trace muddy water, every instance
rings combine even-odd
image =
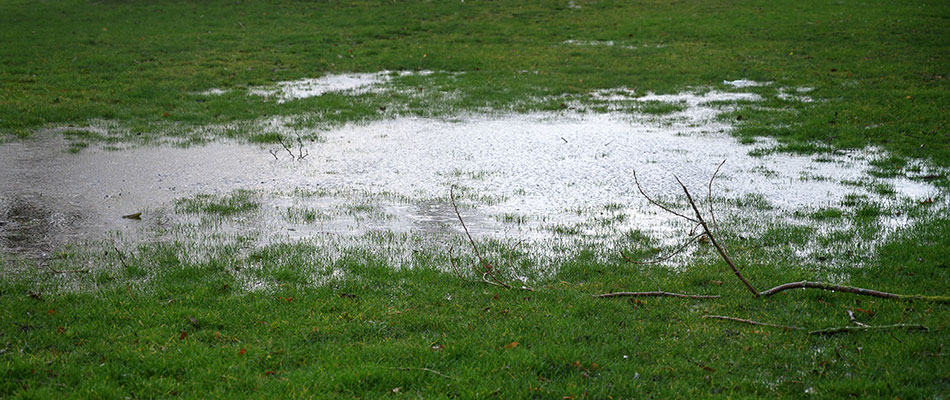
[[[771,215],[789,215],[796,210],[838,205],[848,194],[859,194],[883,203],[932,197],[937,191],[929,185],[901,178],[873,180],[867,173],[870,160],[883,155],[874,151],[852,151],[817,157],[785,155],[750,156],[748,152],[772,143],[741,145],[727,135],[730,126],[712,122],[714,93],[706,101],[689,98],[663,100],[684,102],[689,107],[662,122],[620,114],[549,113],[459,117],[452,120],[405,118],[361,124],[355,123],[322,133],[323,141],[306,144],[304,159],[295,159],[279,148],[220,142],[191,148],[153,147],[114,151],[91,148],[76,154],[66,152],[67,144],[56,134],[40,134],[36,139],[0,145],[0,252],[38,257],[68,243],[102,239],[113,233],[132,241],[147,237],[155,228],[194,221],[174,212],[174,200],[202,193],[226,195],[238,189],[254,190],[262,210],[232,219],[236,230],[253,229],[268,240],[313,238],[330,242],[371,232],[409,233],[423,236],[458,235],[460,231],[447,193],[455,185],[462,211],[475,236],[526,239],[538,243],[558,241],[568,236],[585,241],[611,241],[631,230],[676,237],[684,228],[648,205],[637,192],[632,172],[636,170],[644,189],[659,198],[676,199],[681,193],[674,174],[698,194],[704,194],[710,174],[722,160],[728,160],[716,181],[717,200],[756,198],[771,207]],[[869,181],[892,186],[897,195],[881,196],[854,182]],[[293,209],[313,211],[318,217],[303,221],[288,217]],[[142,220],[122,219],[122,215],[142,212]]]

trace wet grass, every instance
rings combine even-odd
[[[20,136],[47,124],[86,123],[93,120],[116,120],[126,127],[129,140],[154,140],[166,135],[190,136],[190,127],[255,120],[276,115],[307,115],[319,110],[335,110],[315,117],[325,123],[390,117],[395,114],[430,115],[489,109],[501,110],[560,109],[563,101],[528,101],[554,95],[583,100],[594,89],[626,87],[638,92],[670,93],[703,86],[732,90],[723,80],[748,79],[773,82],[772,86],[745,88],[767,97],[763,107],[784,112],[766,112],[743,106],[737,135],[776,137],[791,150],[822,151],[805,144],[819,143],[835,149],[879,145],[902,157],[926,158],[946,167],[950,161],[950,137],[947,132],[948,79],[943,67],[948,64],[948,4],[938,1],[895,4],[875,1],[859,6],[846,2],[829,5],[818,1],[746,2],[575,2],[580,8],[568,8],[565,1],[480,3],[350,2],[343,4],[282,1],[274,3],[180,2],[8,2],[0,4],[0,37],[6,45],[0,51],[0,88],[4,94],[0,111],[0,132]],[[334,94],[284,103],[245,94],[248,88],[342,72],[373,72],[382,70],[435,70],[449,73],[394,79],[398,91],[352,97]],[[805,94],[816,100],[809,103],[779,96],[803,87],[815,88]],[[615,42],[614,46],[565,45],[564,40]],[[220,95],[197,94],[214,87],[230,91]],[[650,112],[669,113],[666,105],[645,107]],[[61,15],[56,24],[37,23]],[[249,140],[260,132],[240,132]],[[273,137],[254,137],[272,143]]]
[[[247,190],[237,190],[229,195],[223,196],[204,194],[200,194],[190,198],[179,199],[175,205],[176,211],[180,213],[199,214],[204,214],[222,216],[228,216],[235,215],[255,210],[259,208],[259,204],[255,201],[255,193]]]
[[[152,397],[248,396],[253,397],[374,397],[397,395],[432,397],[527,397],[558,398],[756,396],[888,397],[919,398],[937,397],[948,390],[946,348],[950,315],[945,305],[884,300],[825,292],[790,292],[768,299],[752,299],[714,256],[679,271],[600,260],[584,250],[558,265],[560,273],[535,283],[535,292],[511,291],[464,281],[445,271],[445,254],[416,253],[411,268],[397,269],[357,248],[335,262],[320,261],[318,249],[306,244],[277,244],[245,252],[223,246],[208,257],[194,257],[186,246],[145,244],[119,258],[114,253],[96,254],[96,273],[66,275],[39,271],[0,282],[3,364],[0,392],[3,396]],[[849,271],[848,283],[905,293],[942,293],[950,276],[946,221],[935,221],[891,241],[864,268]],[[924,323],[931,331],[859,333],[825,337],[794,331],[702,319],[703,314],[720,314],[815,329],[848,324],[847,310],[854,310],[859,320],[869,324]],[[759,286],[804,279],[826,279],[835,273],[804,264],[784,265],[748,262],[745,273]],[[589,295],[612,290],[653,290],[658,287],[693,293],[721,294],[725,298],[713,301],[670,299],[607,300]],[[633,232],[630,253],[634,258],[651,253],[647,238]],[[767,250],[736,244],[735,251],[748,260],[767,254]],[[56,289],[63,280],[79,280],[86,289],[71,292]],[[56,270],[68,270],[70,256],[51,262]],[[247,276],[263,283],[260,289],[247,291]],[[528,258],[515,262],[532,267]]]

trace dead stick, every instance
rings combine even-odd
[[[754,325],[773,327],[780,328],[788,330],[804,330],[804,328],[794,326],[780,325],[768,323],[745,319],[738,318],[726,316],[714,315],[704,315],[700,318],[709,319],[714,319],[731,321]]]
[[[767,297],[789,289],[808,288],[849,293],[881,298],[908,300],[921,300],[942,303],[950,303],[950,297],[946,296],[930,296],[897,294],[862,288],[838,285],[821,282],[800,281],[783,284],[759,293],[760,296]]]
[[[693,295],[676,293],[661,291],[653,291],[649,292],[615,292],[593,295],[591,296],[600,298],[623,297],[672,297],[698,299],[716,299],[721,297],[718,295]]]
[[[687,197],[687,199],[693,210],[699,223],[703,226],[704,231],[720,255],[733,271],[734,273],[753,295],[755,297],[759,296],[758,292],[746,279],[739,271],[736,266],[712,233],[707,224],[703,219],[701,214],[685,185],[674,175],[675,180],[679,183]]]
[[[832,335],[842,333],[866,331],[873,331],[898,329],[910,331],[920,330],[923,331],[928,331],[928,328],[919,324],[893,324],[895,325],[872,326],[868,325],[862,326],[847,326],[810,331],[809,335]]]

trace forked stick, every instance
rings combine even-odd
[[[729,266],[737,277],[755,297],[760,296],[758,292],[741,273],[724,249],[718,242],[707,224],[703,218],[691,195],[685,185],[681,182],[679,178],[674,175],[675,180],[679,183],[685,194],[689,203],[694,211],[698,223],[702,225],[704,231],[717,251],[723,259]]]

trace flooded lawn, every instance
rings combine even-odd
[[[354,240],[358,244],[383,232],[441,247],[457,239],[462,231],[448,196],[454,186],[460,209],[475,237],[512,241],[525,240],[546,254],[570,253],[576,245],[594,245],[609,249],[631,232],[640,232],[670,244],[690,229],[648,205],[636,189],[634,170],[645,190],[659,198],[683,205],[674,175],[704,199],[709,177],[721,161],[727,160],[714,186],[713,199],[723,215],[746,215],[736,230],[753,234],[773,223],[818,224],[793,215],[805,215],[857,201],[890,208],[935,197],[939,192],[926,182],[902,178],[880,178],[869,175],[872,161],[886,155],[876,150],[841,151],[812,157],[760,151],[776,145],[768,140],[742,145],[729,135],[730,126],[715,119],[735,101],[756,101],[759,97],[748,92],[634,96],[622,90],[596,92],[595,97],[619,106],[632,102],[661,102],[677,106],[665,115],[573,111],[556,113],[465,115],[445,119],[405,118],[350,124],[320,132],[320,140],[297,142],[288,137],[289,148],[222,142],[184,148],[165,146],[113,151],[93,147],[73,154],[64,138],[52,132],[0,146],[0,247],[4,252],[39,257],[69,243],[113,237],[122,241],[148,240],[202,230],[252,236],[262,242],[311,239],[331,244]],[[297,85],[283,84],[272,95],[282,102],[336,85],[352,91],[373,84],[373,76],[310,82],[300,93]],[[235,193],[254,206],[225,214],[202,211],[202,204],[233,200]],[[910,217],[883,219],[882,230],[892,230],[914,222]],[[826,223],[825,231],[848,228],[843,221]],[[292,128],[277,126],[287,137]],[[141,219],[122,218],[139,212]]]
[[[634,170],[646,191],[673,204],[684,205],[674,175],[704,199],[710,175],[721,161],[726,160],[713,191],[714,203],[739,235],[754,236],[778,224],[801,225],[832,235],[853,228],[846,220],[812,221],[806,216],[862,205],[893,209],[937,196],[938,190],[926,182],[901,177],[881,178],[869,174],[873,161],[887,155],[872,148],[812,156],[792,155],[767,151],[776,145],[771,139],[743,145],[730,136],[731,125],[716,118],[739,102],[761,101],[755,93],[710,92],[639,96],[622,88],[591,93],[604,112],[590,112],[581,104],[572,104],[572,111],[523,114],[480,114],[438,118],[404,117],[317,130],[318,140],[299,140],[289,117],[261,121],[262,130],[281,134],[286,145],[259,146],[226,141],[191,147],[159,146],[110,151],[95,146],[77,152],[54,128],[30,140],[0,145],[0,249],[7,253],[40,257],[66,244],[108,238],[124,242],[204,237],[250,237],[258,243],[313,239],[330,247],[345,245],[380,247],[380,237],[399,238],[400,253],[411,252],[411,246],[444,246],[458,241],[462,230],[448,195],[454,186],[460,210],[475,237],[512,242],[524,240],[542,255],[570,254],[581,246],[612,250],[631,234],[644,234],[664,244],[674,244],[689,228],[649,205],[637,191]],[[356,94],[375,89],[399,73],[383,72],[375,74],[353,74],[282,83],[250,92],[280,103],[336,90]],[[879,238],[915,221],[898,213],[882,213]],[[738,88],[770,84],[744,80],[725,82]],[[801,255],[814,252],[814,243],[794,250]],[[629,112],[649,104],[661,112]],[[247,203],[245,208],[227,209],[235,201]]]

